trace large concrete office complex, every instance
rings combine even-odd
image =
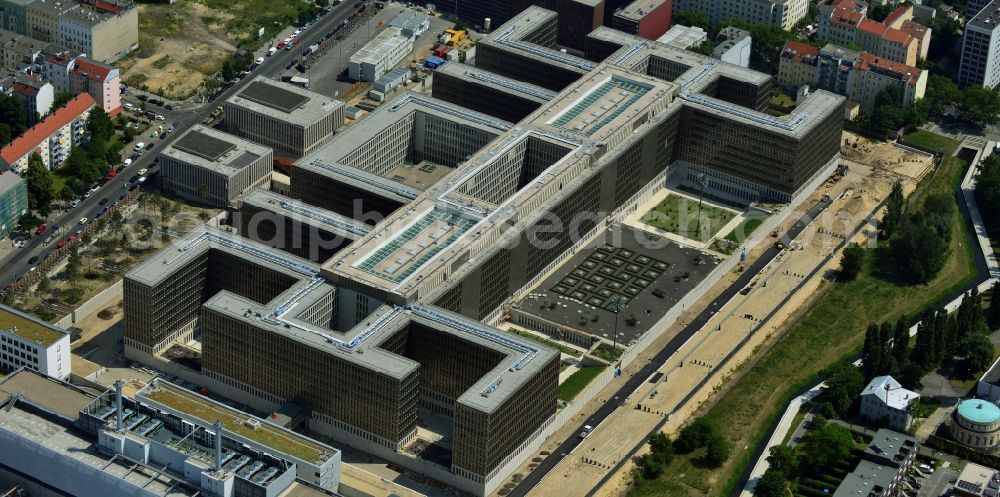
[[[330,139],[336,129],[343,125],[343,103],[289,84],[271,80],[259,75],[240,92],[227,99],[224,105],[226,129],[239,136],[272,148],[275,152],[301,156],[310,152]]]
[[[219,207],[229,207],[236,198],[253,188],[269,186],[273,165],[273,154],[270,148],[200,125],[195,125],[160,153],[160,167],[164,189],[173,194],[198,202]]]
[[[414,199],[472,155],[512,127],[511,123],[452,104],[409,91],[374,111],[370,116],[337,135],[330,143],[298,161],[291,174],[291,197],[373,225]],[[330,195],[330,191],[338,191],[340,195]]]
[[[309,409],[308,428],[479,496],[493,493],[554,427],[559,353],[493,328],[511,296],[530,285],[582,241],[608,227],[612,213],[626,212],[668,183],[692,186],[702,174],[710,180],[706,192],[745,203],[756,200],[793,202],[804,197],[832,171],[838,157],[844,98],[825,91],[814,92],[786,117],[765,115],[773,81],[770,76],[601,26],[586,38],[586,59],[556,49],[556,14],[532,6],[482,40],[477,46],[478,74],[496,75],[489,92],[531,94],[510,84],[524,79],[547,90],[544,101],[516,124],[492,115],[495,103],[462,99],[469,108],[416,93],[403,93],[294,163],[290,189],[291,205],[313,205],[368,228],[320,265],[254,241],[202,227],[125,275],[125,354],[245,403],[273,409],[292,401]],[[163,353],[199,337],[199,368],[181,369]],[[407,452],[433,444],[451,457]],[[428,416],[443,416],[450,421],[431,430]],[[276,228],[275,239],[288,238]]]
[[[966,25],[962,45],[962,52],[958,77],[958,87],[980,85],[986,88],[995,88],[1000,81],[1000,29],[1000,2],[994,0],[980,10]]]
[[[258,187],[241,199],[236,225],[243,237],[262,243],[314,262],[324,262],[342,248],[370,231],[370,226],[347,217]]]
[[[559,353],[441,309],[420,305],[387,306],[351,290],[333,287],[320,275],[320,268],[300,258],[273,252],[266,246],[208,228],[200,228],[129,273],[125,279],[126,345],[129,356],[147,361],[167,347],[173,338],[191,332],[194,320],[200,321],[202,340],[202,374],[224,393],[252,392],[277,405],[293,399],[313,410],[309,428],[353,444],[368,443],[394,454],[416,436],[418,407],[452,416],[452,466],[446,470],[465,479],[467,490],[480,489],[526,440],[554,415]],[[454,217],[442,216],[439,221],[459,222]]]
[[[518,122],[525,118],[542,105],[556,96],[556,92],[534,85],[489,72],[467,64],[448,63],[435,70],[432,88],[432,97],[470,108],[475,108],[479,111],[510,122]]]

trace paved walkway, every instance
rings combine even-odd
[[[985,259],[990,276],[977,286],[981,292],[989,289],[1000,275],[1000,268],[986,232],[986,229],[974,197],[975,179],[977,168],[975,163],[967,172],[960,186],[979,245]],[[802,396],[795,398],[789,405],[752,470],[749,478],[740,496],[745,497],[751,496],[758,480],[769,467],[766,457],[770,452],[770,448],[782,443],[790,427],[791,420],[802,404],[804,396],[823,387],[823,382],[815,386]],[[964,296],[960,296],[943,306],[948,312],[952,312],[958,308]],[[988,156],[992,152],[995,142],[988,142],[982,157]],[[910,330],[911,337],[916,331],[917,323]],[[934,453],[933,457],[942,458],[937,451],[927,451]],[[871,431],[862,427],[857,428]]]

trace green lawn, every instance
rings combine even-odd
[[[514,328],[512,328],[508,331],[522,337],[542,344],[551,348],[553,348],[570,355],[574,357],[579,357],[583,354],[576,349],[572,348],[551,340],[541,337],[536,334]]]
[[[740,243],[749,238],[758,227],[762,224],[766,217],[748,217],[743,219],[741,223],[721,239],[716,240],[712,245],[712,249],[727,254],[733,253]]]
[[[786,93],[782,91],[776,95],[772,96],[771,100],[771,104],[784,107],[794,107],[796,102],[795,101],[795,97]]]
[[[594,379],[607,368],[600,366],[586,366],[571,375],[563,382],[558,386],[558,399],[565,401],[571,401]]]
[[[600,343],[594,350],[591,355],[610,362],[614,362],[621,356],[624,351],[621,344],[616,347],[614,347],[605,343]]]
[[[950,138],[923,130],[917,130],[904,136],[904,141],[928,148],[937,150],[943,153],[948,154],[952,153],[958,146],[960,142]]]
[[[732,385],[706,415],[722,432],[733,449],[733,455],[720,469],[712,470],[695,466],[689,456],[677,456],[660,479],[635,495],[684,496],[727,495],[747,465],[756,445],[760,443],[796,391],[816,382],[820,372],[838,361],[857,354],[863,341],[865,328],[871,322],[893,321],[904,315],[914,315],[929,306],[937,306],[946,295],[970,282],[975,274],[975,265],[963,220],[956,207],[950,254],[943,270],[928,284],[916,286],[900,286],[875,276],[872,266],[876,255],[868,250],[863,273],[854,282],[824,284],[824,292],[759,361]],[[940,192],[954,193],[966,166],[960,159],[945,157],[935,175],[926,177],[911,200],[918,205],[929,193]],[[934,139],[941,145],[949,142]]]
[[[642,222],[655,228],[696,240],[706,241],[712,237],[715,233],[736,216],[733,211],[716,207],[702,203],[699,214],[699,201],[671,194],[642,217]]]

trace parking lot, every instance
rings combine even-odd
[[[941,467],[936,470],[932,474],[925,476],[915,469],[911,473],[914,479],[920,486],[916,493],[916,497],[939,497],[948,494],[953,482],[957,480],[959,473],[957,470],[950,467]]]

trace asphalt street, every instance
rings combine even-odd
[[[56,249],[56,244],[77,230],[83,217],[91,218],[102,208],[100,201],[106,198],[111,202],[117,201],[126,191],[125,183],[140,170],[145,168],[155,173],[154,160],[160,150],[172,143],[174,139],[192,126],[205,120],[214,108],[245,86],[251,78],[260,74],[275,74],[293,60],[297,60],[305,48],[319,41],[341,21],[351,18],[354,12],[354,2],[345,2],[334,7],[314,24],[300,34],[300,43],[295,50],[279,50],[274,56],[268,57],[239,82],[222,92],[212,101],[199,104],[181,103],[172,111],[147,103],[147,109],[165,116],[165,121],[161,122],[165,127],[174,124],[175,131],[162,140],[149,140],[148,136],[139,136],[132,143],[126,144],[125,153],[130,155],[135,142],[142,141],[152,144],[153,150],[141,156],[128,167],[107,182],[88,198],[82,200],[77,207],[67,212],[56,213],[47,220],[48,226],[57,226],[61,228],[60,234],[49,243],[43,243],[48,234],[29,238],[24,248],[17,249],[0,262],[0,288],[5,287],[29,272],[31,265],[26,262],[36,255],[40,260]]]
[[[512,497],[524,497],[564,458],[568,456],[582,441],[575,435],[583,430],[584,425],[597,426],[615,411],[624,404],[623,400],[638,388],[655,370],[668,361],[674,352],[704,326],[717,311],[743,288],[781,252],[772,245],[752,264],[743,272],[736,282],[726,289],[714,300],[676,336],[672,339],[637,373],[630,378],[610,397],[615,400],[605,402],[593,415],[579,423],[578,427],[572,431],[572,435],[540,463],[538,467],[527,475],[508,495]],[[830,203],[820,201],[805,214],[780,238],[786,244],[800,234],[810,222],[822,213]]]

